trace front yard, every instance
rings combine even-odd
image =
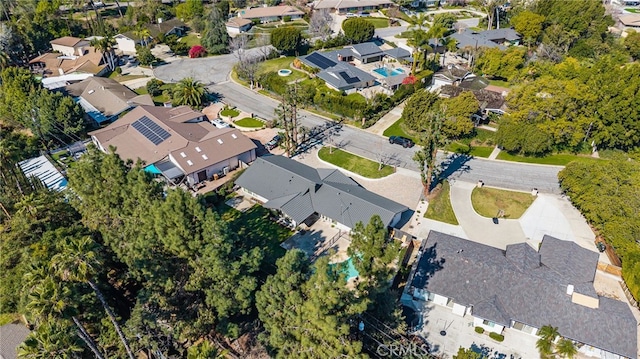
[[[368,22],[372,24],[373,24],[376,29],[389,27],[389,19],[385,18],[367,17],[363,18]]]
[[[262,121],[254,118],[246,117],[239,120],[233,122],[238,126],[248,128],[261,128],[265,126],[265,123]]]
[[[322,160],[367,178],[382,178],[394,173],[394,168],[384,164],[381,169],[379,163],[350,153],[336,148],[322,147],[318,153],[318,157]]]
[[[288,81],[292,81],[305,79],[307,78],[307,74],[301,71],[295,69],[291,67],[291,64],[296,57],[291,56],[289,57],[284,57],[268,60],[260,63],[259,68],[257,72],[257,77],[269,73],[276,73],[282,69],[289,69],[293,72],[288,76],[282,78]]]
[[[534,157],[518,155],[511,154],[505,151],[503,151],[498,154],[497,159],[502,160],[526,163],[530,163],[552,165],[564,166],[573,161],[597,161],[598,159],[590,157],[590,156],[565,153],[551,154],[546,156],[540,157]]]
[[[527,193],[483,187],[481,188],[474,188],[471,197],[473,208],[479,215],[490,218],[497,217],[498,212],[502,210],[504,218],[513,219],[517,219],[521,217],[529,206],[530,206],[536,198],[529,193]]]
[[[448,181],[444,181],[437,189],[432,192],[429,201],[429,206],[423,217],[454,225],[458,225],[459,224],[451,204],[450,197],[450,186]]]

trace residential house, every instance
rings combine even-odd
[[[64,91],[82,106],[88,116],[98,125],[116,119],[121,113],[138,105],[146,105],[153,106],[154,102],[150,95],[146,94],[142,95],[137,94],[125,86],[112,79],[100,77],[91,77],[84,80],[65,87]]]
[[[411,52],[403,48],[399,47],[395,48],[384,50],[384,53],[387,59],[392,59],[402,63],[405,62],[409,62],[409,63],[413,61],[413,59],[411,55]]]
[[[476,77],[469,70],[462,66],[453,64],[449,64],[446,68],[439,69],[432,77],[431,91],[436,91],[441,87],[447,85],[453,85],[455,86],[459,84],[464,80],[470,77]]]
[[[69,36],[66,36],[50,41],[50,43],[54,52],[58,52],[66,56],[83,56],[90,46],[90,41],[85,39],[78,38]]]
[[[560,335],[577,343],[578,352],[584,355],[599,358],[636,358],[638,325],[627,303],[599,295],[594,288],[594,280],[599,257],[598,253],[581,247],[574,242],[564,241],[548,236],[544,236],[538,250],[527,243],[510,244],[503,250],[442,233],[431,231],[422,244],[402,300],[406,305],[412,305],[414,301],[425,301],[450,308],[453,314],[473,318],[473,325],[489,332],[502,333],[505,328],[535,335],[542,326],[550,325],[558,328]]]
[[[487,115],[490,113],[504,114],[506,110],[506,106],[505,95],[499,92],[492,91],[486,88],[477,90],[468,89],[460,86],[444,85],[439,88],[439,96],[445,98],[450,98],[459,96],[463,91],[471,91],[478,101],[481,112]]]
[[[381,61],[385,54],[377,45],[371,42],[362,43],[346,46],[345,49],[350,49],[354,57],[359,63],[364,64]]]
[[[251,20],[238,17],[234,17],[227,22],[225,24],[227,31],[230,35],[233,34],[239,34],[247,31],[251,28],[253,24]]]
[[[325,81],[328,87],[332,88],[339,91],[347,91],[370,87],[374,85],[376,80],[374,76],[350,64],[346,61],[352,60],[355,55],[350,47],[344,49],[327,52],[320,52],[316,51],[306,56],[300,57],[301,62],[306,65],[321,70],[317,73],[317,77]]]
[[[619,20],[624,26],[628,28],[639,29],[640,27],[640,14],[636,13],[632,13],[634,14],[627,14],[619,16]]]
[[[49,189],[55,191],[63,191],[67,186],[67,180],[45,156],[40,156],[25,160],[18,163],[18,165],[27,178],[32,176],[39,179]]]
[[[147,27],[150,33],[153,38],[157,38],[162,34],[165,36],[174,35],[178,37],[182,37],[186,35],[188,31],[188,26],[184,22],[177,18],[175,18],[168,20],[158,19],[157,24],[149,24]]]
[[[83,73],[98,76],[105,74],[109,70],[102,52],[89,45],[89,41],[71,37],[64,37],[50,41],[50,43],[55,52],[48,52],[39,56],[28,62],[31,70],[44,77],[52,77],[76,73]]]
[[[368,223],[372,215],[379,215],[385,225],[391,227],[399,223],[401,216],[408,208],[400,204],[364,189],[359,184],[336,169],[316,169],[286,157],[280,156],[265,156],[257,159],[236,181],[244,193],[262,203],[264,207],[278,210],[291,219],[295,226],[303,223],[310,225],[319,218],[333,223],[341,229],[350,230],[358,222]]]
[[[112,148],[122,159],[141,160],[147,165],[147,171],[161,174],[174,183],[183,181],[191,185],[225,174],[256,159],[256,145],[238,130],[233,128],[219,129],[207,121],[205,115],[186,106],[172,108],[141,105],[132,110],[117,121],[104,128],[90,133],[93,142],[101,151],[108,152]]]
[[[521,38],[516,31],[510,28],[505,28],[501,29],[497,29],[484,31],[478,31],[470,29],[465,29],[460,32],[451,35],[450,37],[456,40],[458,49],[462,49],[466,47],[475,49],[483,47],[490,48],[498,48],[503,50],[507,48],[507,46],[519,44]]]
[[[30,330],[25,325],[12,323],[0,326],[0,358],[5,359],[18,359],[17,351],[18,347],[24,342],[30,333]]]
[[[340,14],[350,13],[364,11],[375,11],[393,6],[395,4],[390,0],[318,0],[313,3],[312,7],[315,9],[327,9],[334,10]]]
[[[410,6],[414,8],[433,7],[438,7],[440,3],[440,0],[415,0],[410,3]]]
[[[136,55],[137,53],[136,46],[142,45],[143,43],[142,39],[138,36],[132,31],[131,31],[115,35],[114,39],[116,42],[119,53],[123,55]]]
[[[292,6],[282,5],[283,6],[260,7],[243,9],[237,12],[239,18],[251,20],[256,20],[262,23],[274,22],[283,20],[285,16],[289,16],[292,20],[302,18],[304,12]]]

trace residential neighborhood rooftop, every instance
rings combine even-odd
[[[314,3],[313,7],[316,9],[344,9],[357,8],[376,7],[386,5],[390,5],[394,3],[389,0],[319,0]]]
[[[24,341],[30,333],[30,331],[24,324],[12,324],[14,323],[0,326],[0,359],[17,359],[17,349]]]
[[[564,241],[545,235],[538,252],[526,242],[507,246],[506,251],[435,231],[431,231],[423,244],[419,261],[410,286],[448,297],[462,305],[473,307],[473,315],[508,327],[515,321],[538,328],[547,325],[555,326],[563,337],[589,345],[626,357],[635,358],[637,351],[637,323],[628,305],[624,302],[598,295],[593,287],[593,283],[599,254],[583,248],[573,242]]]
[[[303,15],[304,12],[292,6],[284,5],[279,6],[259,7],[247,9],[243,9],[238,11],[238,17],[249,19],[255,18],[274,17],[278,17],[299,15]]]
[[[514,42],[519,40],[520,38],[516,31],[510,28],[505,28],[501,29],[498,29],[482,31],[477,31],[470,29],[466,29],[461,32],[455,33],[450,36],[458,42],[457,46],[461,49],[467,47],[477,48],[484,47],[492,48],[496,47],[502,49],[506,48],[503,44],[503,42]]]
[[[85,42],[89,42],[81,38],[74,37],[68,36],[63,36],[65,37],[58,38],[50,41],[51,45],[52,44],[70,47],[74,47],[80,43]]]

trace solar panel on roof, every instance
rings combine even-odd
[[[316,52],[314,52],[306,57],[305,59],[322,69],[326,69],[335,66],[336,64],[335,62]]]
[[[346,82],[348,84],[352,84],[360,81],[361,80],[357,77],[352,77],[344,71],[340,71],[339,74]]]
[[[132,127],[135,129],[146,138],[155,145],[158,145],[171,136],[172,135],[152,120],[145,116],[143,117],[136,121],[132,123]]]

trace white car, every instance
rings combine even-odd
[[[220,119],[213,119],[215,120],[211,120],[211,122],[215,127],[220,129],[232,127],[227,123],[225,122]]]
[[[358,14],[354,13],[347,13],[346,16],[347,19],[350,18],[358,17]]]

